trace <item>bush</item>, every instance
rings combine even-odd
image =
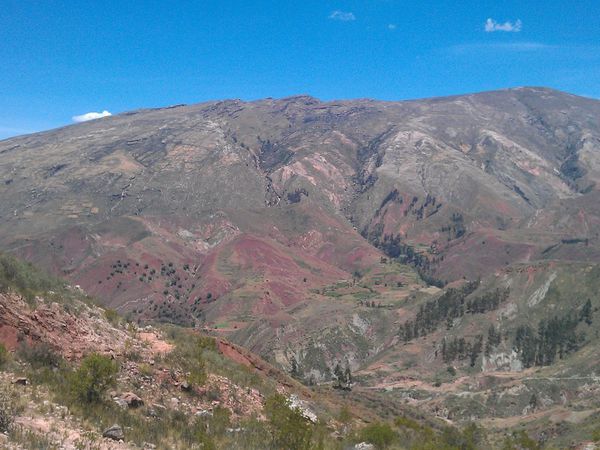
[[[64,289],[64,282],[41,271],[35,268],[31,264],[19,260],[9,255],[0,253],[0,292],[6,292],[10,290],[14,290],[24,296],[27,300],[32,301],[36,294],[45,292],[49,290],[60,291]]]
[[[506,438],[503,444],[502,450],[540,450],[541,448],[540,444],[534,440],[524,431],[516,432],[511,436]]]
[[[58,367],[62,361],[62,357],[54,351],[54,349],[46,343],[39,343],[31,345],[24,341],[22,341],[17,350],[17,356],[22,360],[30,364],[32,368],[37,369],[44,367]]]
[[[71,376],[70,381],[70,385],[72,393],[76,399],[89,403],[95,403],[101,401],[103,396],[107,389],[115,384],[118,371],[118,367],[116,362],[105,356],[95,353],[88,356],[83,359],[80,366]]]
[[[211,435],[218,436],[225,434],[227,427],[229,427],[231,423],[231,413],[229,409],[222,407],[218,406],[213,410],[213,414],[209,421],[209,429]]]
[[[360,431],[359,436],[361,441],[364,441],[372,444],[379,449],[386,449],[392,444],[396,437],[396,434],[388,423],[374,423],[367,426]]]
[[[282,394],[275,394],[266,400],[264,409],[268,422],[268,426],[272,441],[272,447],[277,449],[300,450],[309,449],[311,445],[312,431],[312,426],[298,408],[290,408],[288,400]]]
[[[1,343],[0,344],[0,368],[1,368],[6,365],[9,359],[9,353],[5,346]]]
[[[107,307],[104,311],[105,318],[113,325],[117,325],[121,322],[121,318],[119,314],[115,310],[108,308]]]
[[[6,432],[10,429],[16,415],[16,399],[13,391],[9,385],[0,385],[0,432]]]
[[[184,371],[188,372],[187,381],[194,386],[202,386],[206,382],[207,376],[205,357],[205,352],[216,352],[217,347],[215,339],[210,337],[199,336],[189,332],[172,328],[170,331],[171,336],[176,342],[176,349],[167,356],[167,360],[172,366],[177,367]]]

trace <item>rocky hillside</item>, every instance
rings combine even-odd
[[[82,292],[27,265],[0,254],[0,441],[0,447],[11,449],[141,449],[312,449],[373,448],[381,443],[387,446],[427,444],[438,447],[458,441],[472,445],[489,441],[486,431],[477,429],[477,436],[408,407],[402,407],[395,421],[386,421],[374,411],[326,386],[309,389],[252,353],[227,341],[175,326],[139,327],[122,319],[112,311],[95,306]]]

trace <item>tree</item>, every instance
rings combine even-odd
[[[534,392],[530,398],[529,403],[529,405],[532,409],[534,411],[536,410],[539,404],[538,398],[535,392]]]
[[[347,389],[348,387],[349,389],[353,381],[350,366],[348,362],[347,361],[344,375]]]
[[[501,343],[501,332],[497,331],[493,323],[488,330],[488,335],[486,344],[485,348],[485,352],[486,356],[490,356],[492,350]]]
[[[345,374],[340,365],[339,361],[334,368],[334,375],[336,379],[337,382],[336,387],[338,388],[342,388],[345,384],[346,383]]]
[[[474,368],[478,355],[481,353],[483,344],[483,337],[482,335],[478,335],[475,340],[471,348],[471,350],[469,354],[470,360],[470,366]]]
[[[118,371],[117,363],[108,357],[96,353],[92,353],[83,359],[78,369],[71,375],[71,389],[76,399],[89,403],[93,403],[101,401],[103,396],[107,389],[115,384]]]
[[[580,321],[585,321],[586,325],[591,325],[592,323],[592,306],[591,301],[589,298],[586,303],[584,305],[581,311],[580,316]]]
[[[294,378],[298,378],[299,376],[299,369],[297,360],[295,356],[292,356],[291,361],[290,375]]]

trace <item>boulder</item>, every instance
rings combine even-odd
[[[131,392],[126,392],[120,396],[120,400],[121,400],[130,408],[136,408],[142,406],[144,403],[142,399],[137,395]]]
[[[124,434],[122,428],[118,425],[116,424],[104,430],[104,431],[102,435],[103,437],[118,441],[124,440]]]

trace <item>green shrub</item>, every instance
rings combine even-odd
[[[510,437],[507,437],[504,442],[502,449],[505,450],[537,450],[541,449],[540,444],[534,440],[524,431],[516,432]]]
[[[108,308],[104,310],[104,311],[105,318],[113,325],[118,325],[121,321],[121,317],[115,310]]]
[[[21,444],[17,448],[44,449],[54,449],[56,443],[48,437],[48,434],[44,434],[19,426],[13,426],[9,435],[10,442],[16,444]]]
[[[70,377],[70,383],[71,391],[76,399],[89,403],[95,403],[101,401],[103,396],[107,389],[115,384],[118,371],[118,367],[116,362],[105,356],[99,354],[93,353],[83,359],[78,369]]]
[[[207,377],[205,366],[202,360],[198,360],[191,369],[187,377],[187,382],[192,386],[198,387],[204,385],[206,381]]]
[[[213,414],[209,421],[209,426],[210,434],[215,436],[219,436],[225,434],[226,428],[230,426],[231,422],[231,413],[229,409],[219,406],[213,409]]]
[[[454,427],[445,427],[441,434],[441,439],[444,445],[451,448],[459,448],[465,450],[476,450],[482,448],[489,448],[489,443],[487,442],[487,438],[485,430],[474,423],[469,423],[462,431]]]
[[[54,351],[52,347],[46,343],[38,343],[30,345],[26,341],[22,341],[17,350],[17,355],[21,360],[30,364],[32,368],[37,369],[44,367],[58,367],[62,361],[62,357]]]
[[[217,450],[212,438],[207,434],[207,425],[205,421],[201,419],[197,419],[183,434],[183,441],[188,444],[201,448],[205,450]]]
[[[7,363],[9,360],[9,353],[5,346],[1,343],[0,344],[0,368],[4,367]]]
[[[277,449],[300,450],[309,449],[311,445],[312,434],[313,432],[311,423],[304,417],[299,409],[290,407],[289,402],[282,394],[275,394],[267,399],[265,403],[264,411],[268,421],[268,426],[272,442],[272,447]]]
[[[367,426],[360,431],[359,436],[360,440],[370,443],[379,449],[386,449],[393,443],[396,438],[396,434],[388,423],[374,423]]]
[[[9,385],[0,385],[0,432],[6,432],[10,429],[16,415],[16,400],[14,392]]]
[[[167,357],[168,362],[173,366],[181,368],[184,371],[188,372],[187,381],[194,386],[202,386],[205,382],[207,377],[205,353],[215,353],[217,348],[215,339],[210,337],[199,336],[188,331],[183,331],[174,327],[169,330],[171,336],[176,342],[176,348]]]
[[[60,290],[64,289],[64,282],[37,269],[29,263],[18,260],[12,256],[0,253],[0,292],[6,292],[9,290],[13,290],[19,293],[30,301],[38,294],[51,290]]]

